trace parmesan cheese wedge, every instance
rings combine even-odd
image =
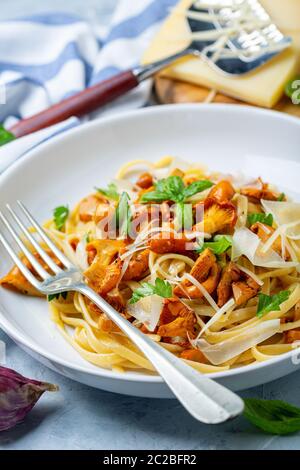
[[[282,202],[262,200],[262,204],[266,213],[271,213],[273,216],[277,224],[288,237],[292,239],[299,240],[300,238],[300,203],[292,202]]]
[[[296,68],[298,70],[296,70],[299,75],[300,71],[300,28],[299,31],[288,31],[287,29],[286,34],[287,34],[293,38],[293,47],[296,54],[297,61]],[[298,19],[300,25],[300,12]],[[300,6],[300,1],[299,3],[299,8]]]
[[[201,59],[193,57],[185,58],[164,70],[163,75],[170,78],[182,80],[215,89],[233,97],[253,104],[269,108],[274,106],[282,96],[286,82],[296,74],[297,66],[297,54],[293,48],[289,48],[264,66],[245,76],[233,77],[217,72]],[[163,25],[145,54],[142,61],[145,64],[164,58],[185,48],[191,41],[189,28],[183,11],[192,4],[192,0],[181,0]]]
[[[272,18],[280,30],[286,35],[292,37],[293,41],[293,48],[296,54],[297,58],[297,73],[300,73],[300,4],[299,0],[260,0],[260,2]]]
[[[262,5],[272,18],[281,31],[285,33],[287,30],[294,31],[300,31],[300,4],[299,0],[260,0],[261,5]]]

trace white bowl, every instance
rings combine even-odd
[[[299,172],[300,168],[300,120],[277,113],[244,106],[216,105],[173,105],[144,109],[89,123],[55,138],[32,152],[15,164],[0,177],[1,204],[8,202],[12,204],[18,199],[22,200],[41,222],[49,216],[55,206],[68,203],[71,207],[82,197],[92,191],[95,186],[105,186],[114,175],[122,163],[137,158],[155,160],[169,153],[187,160],[206,164],[212,169],[228,172],[242,172],[247,175],[261,177],[279,186],[281,190],[300,200]],[[27,352],[50,368],[70,378],[101,389],[138,396],[172,398],[171,393],[160,377],[133,372],[123,374],[98,368],[82,359],[62,337],[50,319],[47,303],[40,299],[28,298],[0,288],[0,327]],[[233,390],[239,390],[265,383],[290,373],[298,368],[297,360],[292,361],[293,353],[288,353],[268,361],[216,374],[209,375]],[[7,271],[11,263],[3,248],[0,246],[1,276]]]

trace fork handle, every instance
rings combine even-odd
[[[131,70],[125,71],[84,90],[28,118],[21,120],[9,129],[17,138],[24,136],[58,123],[73,116],[82,117],[113,101],[117,98],[123,95],[137,86],[143,81],[153,76],[153,75],[173,62],[192,52],[188,48],[170,56],[144,66],[139,66]]]
[[[130,70],[121,73],[113,77],[103,81],[76,94],[50,107],[45,110],[26,119],[24,119],[15,124],[10,130],[16,137],[21,137],[60,122],[72,116],[81,117],[89,113],[114,100],[137,86],[139,82],[134,72]]]
[[[243,401],[234,393],[195,370],[189,366],[182,360],[163,348],[141,332],[122,316],[108,303],[94,291],[85,284],[78,286],[76,290],[86,296],[100,308],[133,342],[143,353],[147,357],[181,403],[193,417],[202,422],[209,424],[215,424],[223,422],[242,413],[244,406]]]

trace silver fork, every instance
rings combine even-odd
[[[37,290],[46,295],[56,294],[67,290],[79,292],[87,297],[93,302],[125,333],[150,361],[180,402],[193,417],[202,422],[209,424],[221,423],[242,413],[244,406],[242,399],[229,390],[193,369],[174,355],[160,346],[141,332],[122,316],[108,303],[85,283],[82,273],[57,247],[20,201],[17,202],[23,214],[34,228],[48,247],[61,262],[65,269],[60,268],[40,245],[35,237],[27,228],[15,211],[8,205],[6,206],[15,223],[13,225],[1,211],[0,217],[4,225],[22,252],[31,264],[36,272],[42,280],[33,275],[18,256],[19,249],[15,250],[4,234],[0,232],[0,240],[10,256],[26,278]],[[53,273],[49,274],[26,246],[13,226],[18,225],[22,235],[26,237]]]

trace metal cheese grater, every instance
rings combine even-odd
[[[252,71],[265,63],[291,45],[292,41],[290,37],[284,36],[273,22],[268,14],[257,0],[197,0],[186,13],[188,23],[194,39],[189,49],[193,50],[193,54],[200,55],[212,65],[229,74],[241,75]],[[221,33],[217,41],[213,40],[202,40],[203,33],[215,30]],[[229,29],[234,29],[237,24],[239,28],[238,33],[228,34]],[[221,47],[216,41],[222,42]]]

